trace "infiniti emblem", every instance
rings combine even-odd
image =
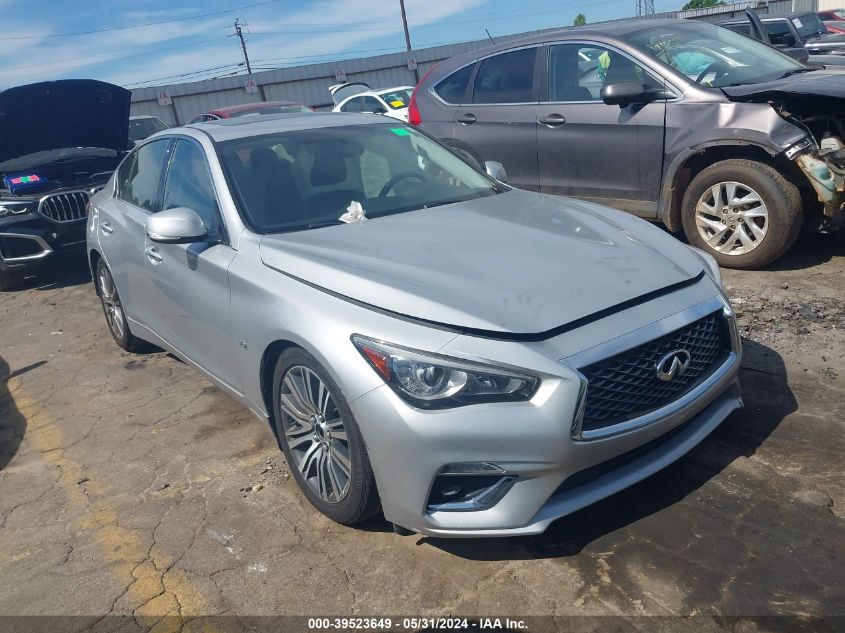
[[[686,349],[677,349],[663,356],[655,365],[656,373],[657,377],[662,381],[668,382],[679,376],[684,375],[689,368],[691,361],[691,355]]]

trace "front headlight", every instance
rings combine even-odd
[[[414,406],[427,409],[443,409],[487,402],[506,402],[527,401],[535,394],[540,382],[538,377],[509,370],[396,346],[353,334],[352,341],[361,354],[393,390],[404,400]]]
[[[721,289],[722,285],[722,280],[720,268],[716,260],[709,254],[702,250],[692,246],[688,246],[702,261],[705,265],[709,276]]]
[[[8,215],[21,215],[30,212],[35,207],[35,203],[31,201],[0,201],[0,217]]]

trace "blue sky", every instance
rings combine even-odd
[[[0,87],[68,77],[101,79],[129,87],[170,83],[242,72],[242,56],[231,26],[237,17],[246,21],[249,54],[255,70],[316,61],[325,61],[402,50],[404,45],[398,0],[148,0],[102,0],[93,3],[76,0],[0,0],[4,28],[0,40]],[[409,0],[405,0],[413,45],[419,47],[485,37],[485,26],[494,36],[541,28],[569,25],[580,10],[590,22],[633,15],[636,0]],[[657,12],[678,9],[684,0],[655,0]]]

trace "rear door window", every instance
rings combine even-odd
[[[537,48],[533,47],[504,53],[482,60],[475,78],[473,89],[473,104],[530,103],[536,101],[534,97],[534,70]]]
[[[786,20],[778,20],[764,23],[772,45],[791,46],[796,46],[796,41]]]
[[[456,105],[463,103],[467,88],[475,66],[473,63],[453,73],[436,85],[434,90],[437,95],[447,103]]]
[[[149,212],[157,211],[159,187],[166,157],[171,143],[171,139],[161,139],[143,145],[131,156],[124,161],[118,173],[118,197],[122,200]]]

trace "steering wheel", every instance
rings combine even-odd
[[[698,76],[695,81],[701,86],[704,79],[711,71],[716,73],[713,82],[728,73],[727,72],[720,61],[714,61],[707,66]],[[708,83],[712,85],[712,81]]]
[[[393,177],[384,185],[379,194],[379,197],[384,197],[394,188],[396,184],[402,180],[411,178],[416,179],[422,182],[426,180],[425,176],[417,172],[409,172],[400,173]]]

